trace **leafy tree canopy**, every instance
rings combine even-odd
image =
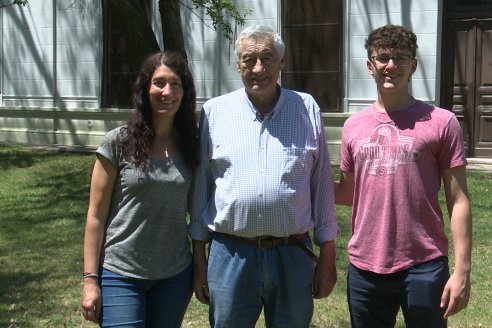
[[[181,4],[195,13],[195,10],[204,9],[206,14],[212,21],[213,28],[215,31],[219,27],[224,35],[228,40],[232,41],[234,37],[234,32],[230,23],[231,18],[236,24],[244,25],[246,17],[251,14],[251,9],[243,8],[239,11],[231,0],[191,0],[193,4],[193,8],[180,1]]]
[[[16,5],[20,5],[25,6],[28,2],[28,0],[14,0],[10,3],[8,4],[0,4],[0,8],[8,7]]]

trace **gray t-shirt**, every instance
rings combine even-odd
[[[137,168],[129,161],[123,158],[121,150],[115,146],[114,141],[121,128],[117,128],[107,133],[97,151],[98,156],[103,156],[112,162],[118,169],[118,175],[114,186],[101,259],[104,268],[115,273],[130,277],[145,279],[161,279],[173,276],[184,270],[191,262],[190,242],[187,233],[186,213],[188,193],[191,185],[192,173],[180,154],[169,160],[151,160],[145,168]]]

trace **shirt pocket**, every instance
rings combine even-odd
[[[216,177],[222,178],[226,177],[231,174],[232,165],[232,161],[228,151],[227,147],[220,144],[215,144],[212,150],[211,159],[211,166],[213,174]]]
[[[284,159],[283,168],[282,168],[280,185],[297,191],[304,180],[310,176],[307,173],[308,168],[311,167],[310,159],[309,154],[309,150],[304,148],[284,148]]]

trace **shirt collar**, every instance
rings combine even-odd
[[[276,104],[271,112],[265,116],[269,116],[273,119],[275,119],[283,106],[282,105],[283,103],[285,98],[283,88],[281,88],[278,84],[277,87],[280,91],[279,99],[278,99]],[[260,120],[261,113],[258,111],[249,99],[246,92],[245,88],[243,88],[243,94],[245,101],[245,102],[251,113],[251,118],[252,120],[256,120],[256,119]]]

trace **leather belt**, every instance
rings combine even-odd
[[[266,236],[253,238],[249,238],[232,235],[218,232],[214,232],[214,235],[220,236],[228,239],[233,240],[239,241],[246,244],[252,245],[264,250],[280,246],[285,245],[297,246],[301,248],[317,263],[318,259],[316,255],[313,250],[306,246],[302,240],[308,233],[299,234],[291,235],[287,237],[282,237]]]

